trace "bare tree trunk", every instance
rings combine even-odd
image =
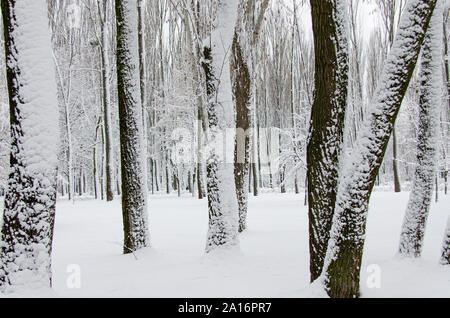
[[[250,108],[251,90],[251,85],[250,74],[238,38],[237,32],[235,32],[232,47],[231,64],[232,74],[233,92],[236,108],[236,133],[234,157],[234,172],[236,191],[239,210],[239,232],[243,232],[246,228],[248,199],[249,171],[250,138],[249,134],[250,122],[249,114]]]
[[[114,169],[113,164],[113,157],[111,141],[112,137],[110,106],[111,97],[110,78],[109,47],[109,41],[108,26],[107,22],[109,17],[108,13],[109,5],[108,0],[102,0],[103,8],[100,7],[100,2],[97,3],[99,12],[99,17],[101,25],[101,50],[102,86],[103,121],[104,123],[104,136],[105,176],[105,181],[106,199],[108,202],[114,200],[113,187],[113,181],[112,174]]]
[[[139,71],[141,99],[142,116],[143,136],[143,155],[142,157],[144,169],[146,172],[146,177],[148,174],[148,144],[147,121],[147,113],[146,74],[146,55],[144,34],[145,30],[144,15],[145,10],[144,5],[144,0],[138,0],[137,4],[138,12],[138,40],[139,62]],[[148,183],[147,177],[145,181],[147,185]]]
[[[255,101],[256,96],[252,95],[256,86],[252,81],[252,77],[255,78],[255,74],[250,74],[255,71],[253,54],[254,47],[257,43],[263,18],[268,5],[269,1],[265,0],[262,4],[257,22],[250,18],[256,10],[254,0],[241,3],[241,10],[235,30],[232,46],[231,57],[231,75],[233,94],[236,111],[236,133],[234,159],[234,172],[236,191],[239,210],[239,232],[245,231],[247,224],[248,190],[250,184],[249,180],[250,176],[249,172],[250,160],[250,138],[255,137],[250,135],[251,120],[252,114],[252,101]],[[250,20],[252,20],[251,36],[251,42],[245,43],[241,39],[246,31],[241,25]],[[254,180],[256,187],[255,193],[257,196],[257,181],[256,166],[253,162],[252,167]],[[246,50],[251,52],[246,53]]]
[[[138,42],[137,9],[136,2],[131,0],[115,0],[117,27],[117,70],[119,106],[122,186],[122,205],[124,232],[124,254],[129,253],[144,247],[148,247],[150,243],[149,236],[147,205],[147,188],[145,167],[143,163],[144,149],[143,144],[142,109],[140,91],[138,49]]]
[[[393,155],[393,166],[394,186],[394,190],[397,194],[401,192],[401,186],[399,174],[398,169],[398,165],[397,160],[398,156],[397,151],[397,136],[396,131],[394,126],[392,134]]]
[[[312,282],[318,278],[322,271],[333,216],[337,190],[339,162],[343,141],[345,115],[347,99],[348,69],[348,47],[346,30],[347,24],[345,0],[311,0],[312,15],[315,51],[315,87],[314,102],[311,113],[310,138],[307,147],[307,176],[309,211],[310,273]]]

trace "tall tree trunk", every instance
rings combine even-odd
[[[51,257],[56,199],[57,154],[58,134],[58,109],[57,92],[51,46],[51,39],[47,16],[47,3],[43,0],[2,0],[1,5],[5,39],[6,73],[9,97],[11,142],[10,167],[1,233],[0,262],[0,289],[5,289],[12,285],[42,286],[47,287],[51,286]]]
[[[375,94],[373,105],[365,119],[352,154],[348,157],[341,173],[335,211],[323,273],[324,282],[328,293],[331,297],[359,297],[359,281],[369,200],[380,167],[382,163],[398,112],[410,82],[431,17],[437,0],[409,0],[401,19],[398,30],[396,39],[390,52]]]
[[[250,162],[250,150],[254,156],[254,147],[250,148],[250,138],[253,138],[253,145],[256,141],[253,130],[252,137],[250,134],[252,111],[254,111],[256,97],[254,93],[256,89],[255,79],[256,77],[255,70],[254,51],[259,38],[259,33],[263,20],[264,14],[269,4],[268,0],[263,1],[258,16],[255,22],[254,15],[256,9],[254,0],[241,2],[240,13],[235,28],[231,52],[231,74],[232,88],[235,105],[236,115],[236,133],[234,157],[234,173],[236,190],[239,212],[239,232],[245,231],[247,224],[248,193],[250,176],[249,172]],[[257,196],[257,181],[256,166],[254,162],[252,164],[252,170],[254,182],[254,192]],[[252,26],[249,33],[243,26],[251,21]]]
[[[112,174],[114,170],[113,163],[113,151],[111,143],[112,137],[110,106],[111,95],[110,80],[109,46],[108,19],[108,0],[103,0],[103,14],[101,14],[101,50],[102,82],[102,95],[103,113],[104,129],[105,133],[104,137],[105,157],[105,180],[106,200],[111,202],[114,198],[113,189],[113,181]]]
[[[141,101],[142,115],[143,139],[143,155],[142,157],[144,169],[146,172],[146,177],[148,174],[148,144],[147,121],[147,106],[146,75],[146,55],[145,36],[144,38],[145,30],[145,25],[144,21],[145,15],[144,0],[138,0],[137,4],[138,12],[138,39],[139,61],[140,94]],[[147,185],[148,183],[147,177],[145,181]]]
[[[419,111],[418,135],[416,167],[413,186],[404,218],[400,240],[399,253],[404,256],[413,257],[420,257],[422,249],[425,229],[433,193],[437,157],[438,135],[437,128],[439,124],[438,112],[441,104],[440,96],[442,88],[442,70],[441,66],[442,60],[442,20],[443,16],[441,7],[442,1],[439,1],[434,13],[423,44],[421,61]]]
[[[184,23],[186,30],[187,41],[190,47],[188,54],[190,55],[195,95],[197,96],[196,100],[197,106],[197,152],[196,156],[197,164],[197,171],[196,175],[198,199],[203,199],[205,195],[203,176],[203,166],[202,161],[203,155],[202,142],[202,138],[204,130],[204,111],[201,84],[201,79],[199,66],[201,49],[199,43],[194,41],[193,36],[195,34],[194,29],[198,30],[199,24],[196,13],[192,14],[196,9],[194,7],[194,1],[191,2],[191,11],[189,7],[185,8]],[[189,23],[190,19],[189,13],[194,16],[195,28]]]
[[[250,138],[249,134],[250,122],[249,112],[250,112],[251,87],[250,74],[238,38],[239,34],[235,31],[233,40],[231,60],[233,96],[234,96],[236,111],[236,134],[234,156],[234,174],[239,214],[239,232],[243,232],[247,227],[248,188],[249,180],[249,165],[250,143]]]
[[[315,55],[315,87],[314,102],[311,113],[310,138],[307,147],[307,176],[309,211],[309,227],[310,267],[311,281],[317,279],[322,271],[333,216],[337,190],[339,162],[343,141],[344,127],[348,88],[348,66],[347,11],[345,0],[310,0],[311,7],[314,37]]]
[[[122,204],[124,235],[124,253],[129,253],[141,248],[149,246],[150,242],[149,235],[147,207],[147,194],[146,171],[143,162],[144,151],[143,142],[142,112],[139,76],[137,10],[136,1],[130,0],[115,0],[117,27],[117,70],[119,105],[120,132],[122,191]]]
[[[207,108],[209,131],[209,135],[212,141],[216,141],[226,132],[227,128],[235,127],[235,122],[232,98],[232,90],[230,68],[230,51],[233,41],[233,36],[228,30],[234,28],[238,7],[238,0],[227,0],[219,3],[216,27],[212,32],[211,37],[212,46],[204,48],[204,59],[203,66],[207,84],[208,104]],[[238,245],[238,226],[239,218],[235,184],[233,176],[233,164],[227,163],[226,158],[233,158],[227,153],[220,157],[224,149],[217,142],[213,142],[215,146],[207,154],[206,170],[207,174],[207,187],[209,222],[206,251],[210,252],[218,248]]]

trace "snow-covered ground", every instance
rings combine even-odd
[[[155,195],[149,197],[149,207],[152,248],[132,255],[122,255],[122,237],[120,199],[109,204],[87,199],[76,201],[74,205],[66,200],[58,200],[53,256],[54,290],[49,296],[66,297],[312,297],[322,295],[309,286],[309,271],[307,210],[303,203],[304,195],[266,193],[257,198],[251,197],[249,205],[249,230],[240,237],[240,250],[230,251],[226,254],[205,256],[204,252],[207,228],[207,200],[200,201],[186,195],[181,198],[175,196]],[[409,193],[374,192],[371,203],[361,279],[362,297],[450,297],[450,267],[439,266],[438,262],[445,224],[450,212],[450,196],[441,195],[439,204],[433,203],[426,233],[423,257],[419,260],[401,260],[396,255],[401,225]],[[81,285],[77,288],[68,288],[76,286],[78,272]]]

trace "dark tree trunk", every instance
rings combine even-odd
[[[400,193],[401,191],[401,185],[399,173],[398,168],[398,164],[397,160],[398,156],[397,136],[396,132],[395,127],[394,127],[392,135],[393,155],[393,169],[394,185],[394,189],[395,193]]]
[[[243,55],[242,49],[239,42],[237,32],[235,32],[233,41],[231,62],[232,76],[233,94],[236,107],[236,133],[234,157],[234,174],[239,212],[239,232],[243,232],[247,226],[248,189],[249,181],[249,165],[250,143],[249,129],[250,127],[250,120],[249,116],[251,92],[251,81],[248,67]]]
[[[143,149],[143,142],[142,111],[140,91],[138,51],[137,39],[138,35],[136,2],[129,0],[115,0],[117,27],[117,71],[119,106],[120,132],[121,159],[122,205],[124,233],[124,253],[130,253],[138,249],[149,246],[148,220],[147,209],[147,188]]]
[[[311,113],[311,119],[310,138],[307,147],[307,177],[309,210],[310,264],[311,281],[317,279],[322,271],[333,216],[337,190],[339,161],[343,140],[345,115],[347,99],[348,69],[348,47],[345,29],[345,22],[335,18],[346,14],[339,6],[343,6],[342,0],[310,0],[311,5],[315,52],[315,85],[314,102]]]

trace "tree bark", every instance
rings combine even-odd
[[[132,0],[115,0],[117,31],[117,71],[119,106],[120,136],[121,155],[122,203],[124,234],[124,253],[130,253],[144,247],[148,247],[150,243],[149,234],[147,208],[147,194],[146,171],[143,162],[143,141],[142,112],[139,75],[137,9],[136,2]]]
[[[249,133],[250,123],[249,113],[251,107],[250,103],[251,97],[251,85],[250,74],[238,39],[239,33],[235,32],[233,40],[231,61],[233,93],[236,109],[236,134],[234,156],[234,173],[236,190],[239,212],[239,232],[243,232],[247,227],[248,188],[249,180],[249,169],[250,137]]]
[[[346,31],[347,20],[345,16],[347,12],[343,0],[310,0],[311,7],[314,37],[315,55],[315,87],[314,102],[311,113],[310,138],[307,147],[307,176],[309,211],[309,227],[310,267],[311,281],[317,279],[322,271],[333,216],[337,190],[339,162],[343,140],[344,126],[348,89],[348,47]]]
[[[392,162],[393,166],[394,187],[394,192],[396,193],[400,193],[401,191],[401,186],[399,174],[398,169],[398,164],[397,160],[398,156],[397,135],[396,131],[395,126],[394,126],[392,134],[392,140],[393,154],[393,158]]]

